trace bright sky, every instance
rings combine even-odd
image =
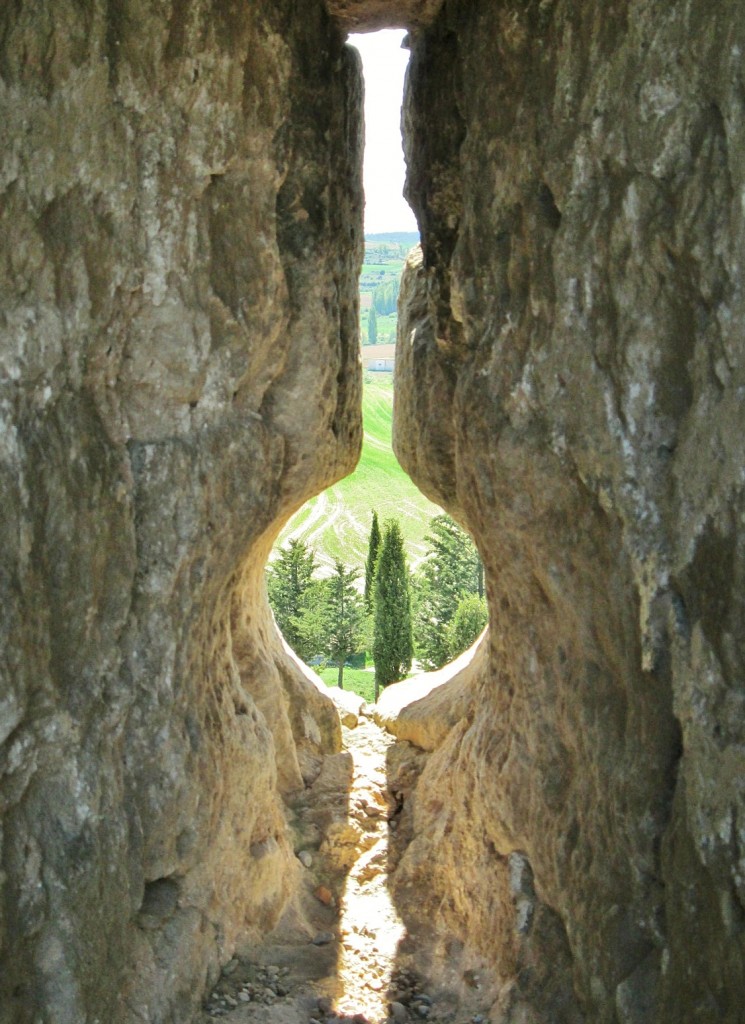
[[[360,52],[364,68],[366,138],[364,167],[365,209],[365,233],[375,233],[418,230],[415,217],[402,195],[405,173],[405,169],[400,132],[400,114],[404,79],[409,53],[400,46],[405,33],[401,30],[386,30],[374,33],[349,35],[349,40]]]

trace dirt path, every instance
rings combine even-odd
[[[467,1024],[476,1017],[459,1017],[454,1006],[437,999],[413,973],[402,942],[405,929],[390,898],[387,885],[389,866],[397,858],[399,808],[386,783],[386,754],[394,739],[363,716],[355,729],[344,728],[345,750],[326,759],[321,775],[294,807],[293,827],[299,859],[303,864],[301,913],[277,931],[274,944],[254,949],[228,964],[208,1003],[202,1021],[225,1017],[233,1024],[371,1024],[427,1020]]]

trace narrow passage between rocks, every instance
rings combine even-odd
[[[456,1006],[442,994],[438,998],[414,972],[406,947],[404,926],[391,900],[387,882],[404,846],[401,795],[389,790],[391,770],[389,750],[396,740],[363,714],[354,728],[344,727],[344,751],[326,758],[319,777],[292,807],[295,847],[303,871],[302,921],[286,919],[266,944],[235,957],[225,968],[208,1001],[202,1021],[225,1017],[233,1024],[376,1024],[421,1020],[461,1022]],[[396,776],[413,778],[424,755],[408,744],[398,744]],[[484,1020],[480,1015],[465,1015],[463,1023]]]

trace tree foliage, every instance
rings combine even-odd
[[[343,674],[345,661],[358,651],[363,640],[363,625],[364,617],[363,602],[354,585],[359,573],[357,569],[349,569],[337,558],[333,576],[326,582],[324,652],[331,662],[337,666],[338,672],[337,680],[339,688],[343,688]]]
[[[396,311],[400,285],[400,276],[379,285],[374,289],[372,299],[373,307],[381,316],[385,316]]]
[[[342,688],[344,666],[347,659],[359,651],[364,641],[364,604],[354,585],[359,573],[358,569],[348,569],[340,560],[336,561],[334,573],[330,579],[313,579],[316,564],[314,551],[301,541],[292,539],[287,548],[281,549],[278,557],[267,570],[267,584],[269,599],[278,625],[286,640],[301,659],[309,661],[318,656],[327,657],[338,669],[338,683]]]
[[[314,551],[301,541],[292,539],[286,548],[280,549],[278,557],[269,567],[267,573],[267,586],[269,599],[278,626],[287,642],[300,657],[307,660],[317,653],[309,648],[307,633],[302,621],[309,604],[309,599],[314,589],[313,575],[316,565]]]
[[[327,607],[329,599],[328,588],[329,581],[324,579],[314,579],[306,592],[301,612],[294,622],[295,634],[297,638],[297,646],[291,644],[298,655],[306,662],[325,655],[329,625]]]
[[[376,698],[379,686],[386,686],[404,678],[410,670],[413,656],[413,645],[410,606],[409,579],[400,527],[395,520],[386,522],[375,574],[374,597],[375,606],[373,652],[375,666]]]
[[[371,305],[368,316],[368,326],[367,330],[368,336],[368,343],[374,346],[377,342],[377,317],[375,305]]]
[[[473,644],[488,622],[488,610],[485,598],[475,593],[462,596],[447,630],[447,643],[450,660],[454,659]]]
[[[368,545],[368,551],[365,569],[365,577],[364,598],[367,611],[372,612],[373,606],[375,570],[381,542],[381,536],[377,512],[373,511],[372,516],[372,522]]]
[[[448,516],[443,514],[433,518],[427,538],[428,553],[418,572],[416,580],[418,604],[416,624],[417,654],[426,669],[439,668],[469,646],[464,639],[474,627],[466,628],[466,610],[462,614],[457,633],[450,628],[462,599],[470,594],[483,598],[483,566],[475,546],[468,535]],[[474,607],[469,607],[470,622],[474,622]]]

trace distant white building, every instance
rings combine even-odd
[[[394,358],[383,358],[381,359],[375,359],[370,361],[367,367],[367,370],[383,372],[392,372],[394,368]]]
[[[395,344],[382,344],[373,346],[363,346],[362,351],[363,368],[375,372],[392,372],[395,364]]]

